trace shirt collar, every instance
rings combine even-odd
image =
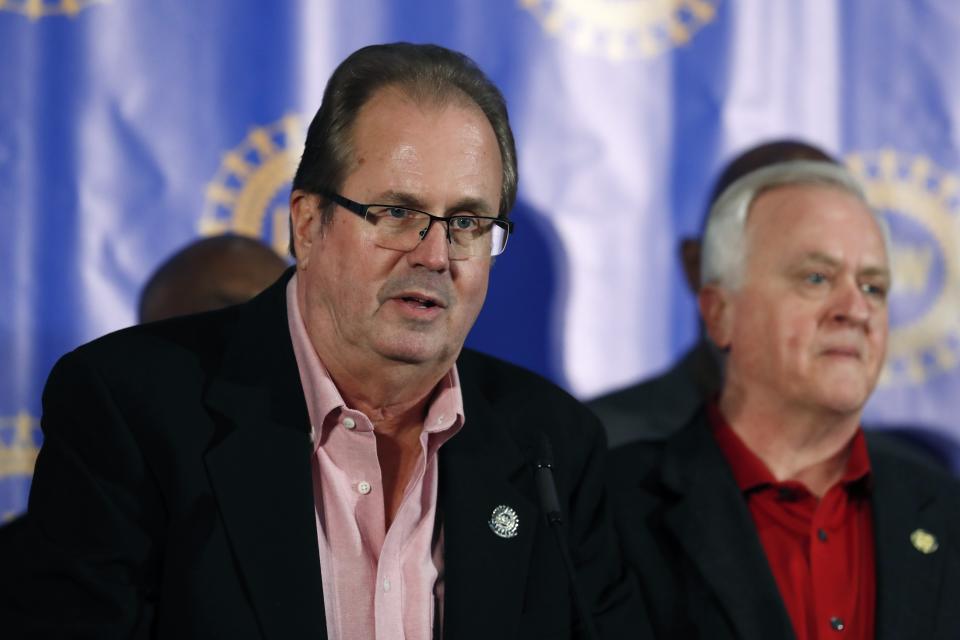
[[[716,401],[711,401],[707,405],[708,420],[713,435],[720,449],[731,468],[736,482],[741,491],[746,493],[768,486],[774,486],[779,484],[765,463],[755,454],[729,425],[720,411]],[[866,490],[870,489],[871,469],[864,433],[859,426],[850,443],[850,453],[844,473],[838,482],[846,486],[848,490]]]

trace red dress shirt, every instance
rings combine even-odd
[[[819,499],[798,481],[777,482],[771,472],[728,425],[715,404],[710,404],[709,415],[712,431],[745,499],[798,640],[835,639],[873,640],[875,614],[875,555],[871,504],[869,499],[871,470],[863,431],[859,429],[850,444],[850,454],[844,476]]]

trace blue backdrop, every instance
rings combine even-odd
[[[890,360],[867,414],[870,422],[922,430],[949,452],[960,442],[960,266],[957,248],[960,187],[960,3],[944,0],[693,0],[449,0],[445,2],[366,0],[320,1],[199,0],[161,3],[144,0],[0,0],[0,387],[0,520],[22,510],[40,437],[37,423],[42,385],[55,359],[80,343],[132,323],[138,290],[158,263],[196,236],[230,230],[262,237],[280,250],[285,244],[289,180],[305,130],[332,69],[347,53],[369,43],[399,40],[435,42],[467,52],[498,83],[508,98],[520,155],[520,199],[514,214],[518,232],[494,267],[488,302],[468,343],[533,368],[585,398],[662,369],[696,338],[696,314],[676,257],[679,238],[698,232],[711,180],[725,161],[746,147],[772,137],[802,137],[847,160],[895,231]]]

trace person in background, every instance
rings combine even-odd
[[[272,249],[257,239],[238,235],[227,234],[199,239],[182,248],[160,265],[148,280],[141,293],[138,306],[138,322],[151,322],[177,316],[213,310],[248,301],[278,279],[287,267],[287,263]]]
[[[585,407],[547,380],[462,346],[483,304],[492,260],[506,249],[517,185],[516,151],[502,94],[468,57],[438,46],[400,43],[364,47],[335,69],[308,134],[290,199],[293,269],[247,304],[138,326],[101,338],[62,357],[50,375],[44,394],[43,436],[17,563],[0,573],[0,621],[33,637],[357,639],[644,638],[646,619],[615,542],[604,482],[605,438],[599,422]]]
[[[613,447],[633,440],[658,439],[675,432],[688,422],[699,406],[719,390],[721,365],[719,355],[702,333],[696,344],[667,371],[656,376],[591,400],[588,405],[601,420],[607,431],[609,445]],[[770,141],[744,151],[728,164],[717,179],[710,196],[708,210],[724,190],[741,177],[757,169],[790,160],[834,161],[826,152],[802,141],[783,139]],[[696,295],[700,287],[701,238],[684,238],[680,245],[680,256],[689,289]]]
[[[189,244],[167,259],[151,276],[141,292],[138,307],[138,321],[142,323],[156,321],[187,314],[213,310],[248,301],[276,280],[288,266],[283,259],[267,246],[258,240],[244,236],[228,234],[199,239]],[[8,522],[0,523],[0,549],[14,546],[15,537],[25,528],[22,514]]]
[[[724,357],[720,393],[698,408],[687,425],[659,440],[632,442],[612,451],[610,464],[616,519],[628,564],[638,579],[656,637],[729,639],[826,638],[948,640],[960,635],[960,482],[862,431],[861,414],[882,370],[888,334],[889,240],[880,217],[869,208],[857,183],[845,169],[832,163],[797,161],[776,164],[745,175],[727,188],[712,207],[704,235],[699,306],[706,334]]]

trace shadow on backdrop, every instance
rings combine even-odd
[[[516,225],[505,252],[497,258],[491,270],[489,287],[485,304],[466,342],[466,346],[520,365],[544,376],[563,387],[567,387],[561,364],[562,315],[559,305],[565,297],[562,293],[566,280],[566,268],[559,236],[535,210],[519,199],[510,217]]]

